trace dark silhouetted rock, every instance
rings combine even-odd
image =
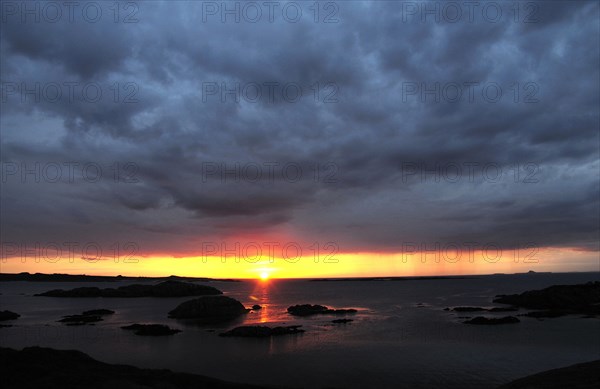
[[[540,290],[527,291],[520,294],[498,296],[493,302],[508,304],[521,307],[533,309],[581,310],[585,310],[594,305],[600,304],[600,281],[574,285],[556,285]]]
[[[206,296],[200,298],[184,302],[168,313],[169,317],[179,319],[199,319],[212,322],[226,321],[248,312],[248,310],[238,301],[232,298],[225,296]]]
[[[0,321],[14,320],[20,317],[20,315],[11,311],[5,310],[4,311],[0,311]]]
[[[162,336],[173,335],[182,331],[177,329],[171,329],[168,325],[154,324],[136,324],[120,327],[125,330],[130,330],[134,331],[135,335],[146,336]]]
[[[480,307],[456,307],[451,310],[458,312],[471,312],[482,311],[486,311],[487,309]]]
[[[228,337],[255,337],[259,338],[292,334],[296,334],[306,332],[298,327],[300,327],[299,325],[295,325],[293,326],[282,326],[271,328],[267,326],[240,326],[226,332],[219,334],[219,336]]]
[[[479,316],[464,322],[465,324],[482,325],[490,325],[511,324],[518,323],[521,321],[517,318],[512,316],[508,316],[500,318],[488,318]]]
[[[343,324],[348,323],[353,321],[353,319],[337,319],[330,321],[335,324]]]
[[[518,316],[523,316],[537,318],[554,318],[564,316],[568,314],[567,312],[559,310],[546,310],[542,311],[534,311],[526,313],[520,315]]]
[[[61,319],[57,321],[59,322],[66,323],[70,325],[81,325],[98,322],[104,320],[100,316],[96,315],[71,315],[69,316],[65,316]]]
[[[495,307],[488,310],[490,312],[511,312],[518,311],[518,308],[514,307]]]
[[[95,310],[91,310],[85,311],[81,314],[84,315],[96,315],[101,316],[114,314],[115,312],[111,310],[105,309],[93,309]]]
[[[304,304],[302,305],[296,305],[288,307],[287,312],[292,315],[297,316],[308,316],[320,314],[353,314],[358,311],[355,309],[331,309],[325,306],[319,305]]]
[[[84,389],[104,389],[108,388],[123,389],[129,388],[146,389],[198,389],[202,388],[221,389],[258,389],[263,387],[228,382],[194,374],[176,373],[163,369],[142,369],[130,366],[109,364],[97,361],[82,352],[71,350],[56,350],[48,348],[27,347],[20,351],[8,348],[0,347],[0,366],[2,366],[2,384],[4,388],[15,388],[32,389],[37,388]]]
[[[504,385],[497,389],[532,389],[536,388],[551,389],[562,389],[566,388],[587,389],[595,389],[600,387],[600,360],[588,362],[557,369],[554,369],[519,379]]]
[[[34,295],[36,296],[57,297],[118,297],[122,298],[145,297],[179,297],[192,296],[215,295],[223,294],[221,291],[213,287],[209,286],[177,281],[166,281],[155,285],[147,285],[137,284],[124,286],[117,288],[110,288],[102,289],[95,287],[82,287],[68,290],[57,289]]]
[[[256,304],[252,306],[252,310],[258,310],[262,309],[262,306],[261,306],[257,304]]]

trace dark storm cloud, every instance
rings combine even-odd
[[[198,239],[214,239],[261,231],[267,235],[283,229],[307,241],[337,241],[341,250],[399,250],[404,242],[481,241],[512,247],[532,242],[540,246],[571,246],[597,250],[599,216],[598,9],[597,2],[535,2],[535,19],[525,20],[531,10],[524,8],[516,19],[508,3],[503,3],[503,19],[492,22],[477,13],[474,21],[422,20],[419,13],[410,17],[402,2],[339,2],[339,23],[315,23],[307,8],[301,21],[221,22],[218,16],[203,22],[202,2],[139,2],[138,23],[114,23],[109,9],[99,22],[22,23],[18,15],[6,15],[2,22],[2,169],[19,169],[2,183],[2,229],[4,241],[93,240],[136,240],[147,252],[192,252]],[[74,182],[21,181],[22,162],[30,169],[36,164],[79,162]],[[232,95],[207,94],[207,85],[221,87],[223,82],[230,89],[252,83],[262,86],[262,97],[253,103],[243,94],[236,105]],[[441,88],[453,83],[463,88],[463,101],[453,102],[438,93],[438,102],[431,95],[407,94],[407,86],[433,88],[437,82]],[[42,95],[38,102],[21,90],[60,84],[64,96],[54,101]],[[281,98],[281,87],[291,83],[301,88],[302,96],[292,103]],[[481,89],[492,84],[502,87],[502,98],[494,103],[483,98]],[[102,177],[94,182],[80,171],[89,162],[102,167]],[[102,91],[102,99],[93,102],[82,90],[89,85]],[[445,176],[455,164],[463,168],[458,183]],[[277,101],[269,101],[265,83],[276,85]],[[476,83],[473,101],[468,101],[465,83]],[[68,98],[66,83],[75,83],[75,99]],[[440,168],[442,177],[436,182],[430,170]],[[466,166],[477,166],[471,181]],[[500,179],[486,177],[499,169]]]

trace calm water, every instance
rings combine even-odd
[[[192,326],[167,318],[167,312],[189,298],[144,298],[126,299],[33,297],[33,294],[56,288],[68,289],[80,286],[114,287],[132,282],[88,283],[60,283],[0,282],[0,309],[7,309],[22,314],[13,327],[0,329],[0,345],[17,348],[36,345],[64,349],[79,349],[102,361],[196,373],[234,381],[295,387],[377,388],[491,388],[516,378],[536,372],[600,358],[600,319],[583,319],[576,316],[542,320],[522,318],[520,324],[500,326],[471,326],[462,324],[459,317],[475,315],[442,311],[444,307],[463,305],[492,306],[491,301],[496,294],[516,293],[557,284],[573,284],[600,279],[600,273],[491,276],[467,279],[314,282],[303,280],[272,280],[268,282],[214,282],[208,283],[249,306],[258,303],[265,308],[223,328]],[[220,338],[218,332],[243,323],[302,324],[307,333],[268,339]],[[301,303],[322,304],[337,308],[352,307],[360,310],[352,323],[336,326],[329,322],[336,317],[322,316],[300,319],[287,315],[286,307]],[[116,314],[93,326],[68,327],[55,322],[59,317],[95,308],[115,309]],[[118,327],[135,322],[163,323],[184,331],[171,337],[150,338],[136,336]]]

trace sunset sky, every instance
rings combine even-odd
[[[429,13],[410,2],[349,2],[325,3],[295,2],[293,8],[275,9],[271,19],[231,1],[232,14],[219,9],[221,2],[135,2],[116,11],[102,1],[102,16],[92,22],[79,8],[51,23],[41,7],[38,16],[2,5],[1,68],[2,93],[1,130],[1,272],[48,272],[125,275],[234,277],[339,277],[507,273],[532,271],[600,271],[599,14],[598,1],[528,2],[534,8],[514,10],[515,2],[500,2],[501,18],[475,10],[472,19],[455,23],[443,9]]]

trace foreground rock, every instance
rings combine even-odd
[[[540,290],[527,291],[521,294],[507,295],[500,295],[493,301],[496,303],[503,303],[530,309],[539,309],[544,311],[537,317],[556,317],[569,314],[575,314],[596,315],[600,314],[600,282],[587,282],[589,283],[574,285],[559,285],[553,286]],[[528,315],[535,316],[536,312]]]
[[[14,320],[19,318],[21,316],[20,315],[11,311],[5,310],[4,311],[0,311],[0,321]]]
[[[154,285],[145,285],[137,284],[119,287],[120,288],[108,288],[102,289],[95,287],[82,287],[69,290],[57,289],[34,295],[36,296],[55,297],[123,297],[127,298],[140,297],[180,297],[191,296],[214,295],[222,294],[222,292],[214,287],[177,281],[167,281]]]
[[[566,367],[547,371],[516,380],[503,386],[497,389],[531,389],[535,388],[554,389],[574,388],[581,389],[595,389],[600,387],[600,360],[578,364]]]
[[[111,310],[105,309],[93,309],[95,310],[91,310],[85,311],[81,314],[84,315],[97,315],[101,316],[114,314],[116,312]]]
[[[319,305],[304,304],[302,305],[296,305],[288,307],[287,312],[292,315],[297,316],[308,316],[320,314],[353,314],[358,311],[355,309],[331,309],[325,306]]]
[[[464,322],[465,324],[482,325],[491,325],[510,324],[519,323],[520,321],[519,319],[513,316],[508,316],[500,318],[488,318],[481,316],[479,316],[472,319],[468,320]]]
[[[182,331],[177,329],[171,329],[168,325],[154,324],[136,324],[120,327],[125,330],[133,330],[135,335],[144,336],[166,336],[176,334]]]
[[[271,328],[267,326],[243,326],[237,327],[229,331],[219,334],[219,336],[226,337],[249,337],[262,338],[267,337],[301,333],[306,332],[298,327],[301,325],[295,325],[293,326],[277,327]]]
[[[2,366],[2,382],[3,388],[37,389],[44,388],[79,389],[133,388],[156,389],[196,389],[203,388],[226,389],[256,389],[264,387],[232,383],[194,374],[176,373],[163,369],[142,369],[130,366],[106,364],[93,359],[82,352],[71,350],[56,350],[48,348],[30,347],[25,348],[21,351],[0,347],[0,366]]]
[[[63,316],[63,318],[57,321],[73,326],[76,325],[83,325],[98,322],[103,320],[102,316],[113,314],[116,312],[106,309],[97,309],[95,310],[89,310],[77,315],[73,315]]]
[[[226,296],[207,296],[184,302],[168,313],[170,318],[181,319],[193,319],[208,322],[222,322],[230,320],[248,312],[241,302]]]
[[[353,319],[337,319],[330,321],[335,324],[345,324],[353,321]]]

